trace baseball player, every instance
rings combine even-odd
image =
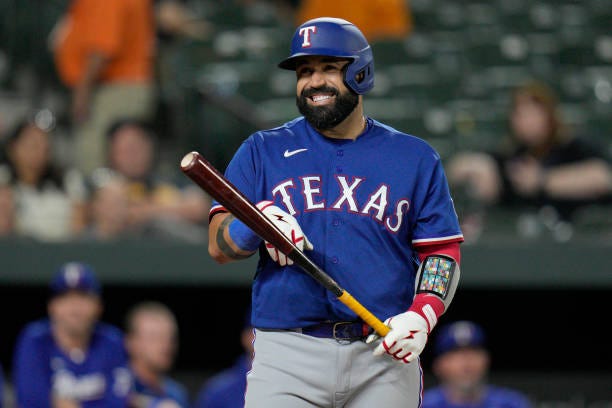
[[[61,266],[50,283],[51,297],[48,303],[49,318],[29,323],[20,334],[15,348],[13,372],[17,407],[22,408],[120,408],[127,407],[127,398],[132,382],[123,345],[122,334],[118,328],[98,321],[102,310],[100,286],[91,267],[80,262],[71,262]]]
[[[504,408],[531,408],[532,404],[528,398],[520,392],[516,390],[487,383],[487,377],[490,361],[490,355],[486,347],[486,338],[483,328],[471,321],[457,321],[438,328],[434,344],[434,358],[432,362],[432,370],[440,384],[425,391],[423,402],[423,408],[462,408],[466,407],[477,408],[495,407]]]
[[[252,323],[255,328],[254,361],[247,379],[246,404],[247,408],[338,407],[418,407],[422,399],[422,374],[418,358],[433,327],[450,304],[459,280],[460,243],[463,239],[439,155],[427,142],[389,127],[364,114],[363,97],[374,86],[374,62],[371,47],[358,28],[346,20],[325,17],[307,21],[297,28],[292,40],[290,56],[279,64],[280,68],[296,71],[296,104],[302,116],[273,129],[256,132],[241,145],[226,169],[226,177],[267,215],[307,255],[392,330],[380,339],[358,317],[277,249],[259,237],[216,202],[210,211],[209,252],[219,264],[250,256],[259,249],[259,260],[252,287]]]

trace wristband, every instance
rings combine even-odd
[[[240,220],[235,219],[229,224],[228,231],[229,235],[234,243],[241,249],[247,251],[255,251],[259,246],[262,240],[262,239]]]

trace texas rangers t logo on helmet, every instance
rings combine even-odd
[[[306,27],[302,27],[299,31],[299,35],[304,37],[303,38],[302,48],[307,48],[311,46],[312,45],[310,41],[310,34],[312,33],[316,33],[318,27],[314,26],[308,26]]]

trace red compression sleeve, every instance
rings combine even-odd
[[[452,243],[427,245],[421,246],[414,248],[417,250],[419,258],[421,262],[428,256],[437,254],[446,255],[452,257],[459,265],[460,261],[460,242],[454,242]]]
[[[418,313],[428,322],[429,332],[433,329],[438,319],[445,311],[445,306],[441,299],[435,295],[426,293],[418,293],[414,298],[409,310]],[[452,257],[459,265],[460,259],[460,244],[457,242],[437,245],[430,245],[417,247],[418,255],[422,263],[427,256],[434,255],[446,255]]]

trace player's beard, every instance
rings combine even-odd
[[[311,88],[302,91],[300,95],[296,97],[296,104],[300,112],[311,125],[316,129],[321,130],[325,130],[334,128],[350,115],[358,104],[359,100],[359,96],[355,93],[349,90],[344,93],[340,93],[336,88],[328,87],[322,87],[318,88]],[[308,101],[309,97],[317,93],[325,93],[335,95],[335,101],[332,105],[318,106],[309,105]]]

